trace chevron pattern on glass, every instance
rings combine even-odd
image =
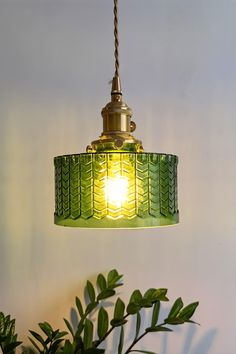
[[[152,227],[178,223],[177,188],[177,170],[178,158],[174,155],[151,153],[113,152],[105,152],[101,153],[87,153],[54,157],[55,173],[55,223],[60,225],[69,226],[92,227],[137,227]]]

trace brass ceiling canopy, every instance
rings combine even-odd
[[[103,126],[103,131],[100,137],[87,146],[86,153],[58,156],[54,158],[55,172],[55,211],[54,218],[57,225],[87,228],[130,228],[155,227],[174,224],[178,223],[179,215],[177,201],[177,170],[178,158],[174,155],[158,153],[145,153],[141,142],[132,135],[137,125],[131,120],[132,111],[122,99],[122,93],[119,72],[118,7],[118,0],[114,0],[114,26],[115,48],[115,73],[112,81],[111,100],[102,110]]]

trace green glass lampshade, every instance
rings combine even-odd
[[[177,201],[177,169],[178,159],[176,155],[144,152],[142,142],[131,135],[137,126],[131,119],[132,111],[123,100],[119,72],[118,9],[118,1],[114,0],[114,15],[115,73],[112,81],[111,100],[102,110],[103,130],[99,138],[87,146],[86,153],[58,156],[54,158],[55,174],[55,207],[54,220],[56,225],[86,228],[141,228],[156,227],[176,224],[179,220],[179,215]]]
[[[177,169],[178,159],[176,155],[138,152],[111,151],[105,152],[86,153],[60,156],[54,158],[55,172],[55,221],[57,225],[88,228],[142,228],[155,227],[174,224],[178,223],[179,218],[177,200]]]

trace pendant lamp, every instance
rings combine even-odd
[[[179,218],[177,202],[177,169],[178,159],[176,155],[161,153],[152,153],[144,152],[142,142],[133,136],[136,125],[131,119],[132,111],[123,100],[122,95],[119,72],[118,9],[118,0],[114,0],[115,72],[112,82],[111,101],[102,109],[103,131],[100,137],[88,146],[85,153],[58,156],[54,158],[55,174],[55,225],[88,228],[145,228],[176,224]]]

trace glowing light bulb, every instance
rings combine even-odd
[[[128,193],[128,182],[127,178],[121,176],[114,178],[110,178],[108,177],[106,185],[106,199],[108,203],[116,207],[120,207],[121,206],[123,202],[127,201]]]

